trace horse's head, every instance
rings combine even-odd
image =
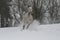
[[[32,7],[29,7],[28,10],[28,16],[32,14]]]

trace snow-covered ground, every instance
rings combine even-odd
[[[21,27],[22,26],[16,27],[4,28],[0,28],[0,40],[60,40],[60,24],[56,24],[44,25],[38,25],[40,24],[36,21],[34,21],[30,26],[28,30],[26,30],[20,31]]]

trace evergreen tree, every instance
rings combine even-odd
[[[10,18],[12,18],[10,14],[9,13],[9,8],[8,3],[7,5],[8,0],[0,0],[0,9],[1,21],[1,27],[4,27],[4,17],[6,20],[6,27],[8,24],[8,18],[12,19]],[[9,1],[10,1],[11,0],[9,0]]]
[[[32,12],[34,13],[32,13],[34,21],[35,19],[39,20],[40,14],[40,9],[36,6],[38,5],[34,0],[33,3],[33,8],[32,6],[33,10]]]

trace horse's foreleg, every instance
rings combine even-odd
[[[25,25],[23,25],[23,31],[25,29]]]

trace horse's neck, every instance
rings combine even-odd
[[[26,14],[23,15],[29,16],[27,12]]]

